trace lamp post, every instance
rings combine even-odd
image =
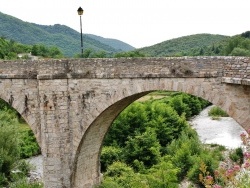
[[[80,16],[80,24],[81,38],[81,56],[83,59],[83,42],[82,29],[82,23],[81,14],[82,16],[84,11],[80,6],[77,11],[79,16]]]

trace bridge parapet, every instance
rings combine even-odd
[[[79,59],[44,60],[30,61],[0,61],[0,78],[5,79],[16,78],[25,79],[23,78],[38,79],[55,79],[86,78],[148,78],[187,77],[198,78],[224,77],[233,78],[250,79],[250,58],[246,57],[174,57],[176,58],[168,57],[161,57],[159,58],[111,58]]]

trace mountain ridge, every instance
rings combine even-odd
[[[71,57],[77,53],[80,53],[80,44],[79,39],[80,33],[71,28],[67,26],[58,24],[52,25],[38,25],[40,24],[26,22],[14,17],[0,12],[0,36],[25,44],[43,44],[49,46],[56,46],[67,56]],[[123,51],[127,51],[135,49],[134,47],[124,42],[120,41],[116,39],[108,39],[90,34],[83,34],[83,38],[84,44],[83,49],[91,49],[95,51],[103,51],[106,53],[111,54]]]
[[[154,56],[158,57],[163,56],[177,56],[178,52],[180,54],[185,51],[206,47],[220,43],[230,38],[231,37],[223,35],[215,34],[202,33],[200,34],[196,34],[185,36],[180,37],[164,41],[151,46],[149,46],[142,48],[136,50],[140,52],[148,55],[149,56]]]

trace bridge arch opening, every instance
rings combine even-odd
[[[146,95],[151,92],[156,90],[148,90],[144,92],[139,92],[129,96],[123,98],[114,103],[107,108],[98,116],[87,130],[85,134],[80,143],[76,156],[72,178],[73,187],[88,187],[92,185],[98,184],[101,180],[100,165],[100,154],[103,140],[110,126],[114,120],[120,113],[126,107],[134,101],[141,97]],[[226,103],[227,98],[220,95],[215,96],[215,94],[212,89],[209,93],[210,88],[207,90],[205,90],[199,85],[197,90],[197,85],[193,85],[189,88],[184,89],[182,81],[181,86],[172,85],[172,89],[169,91],[178,91],[188,93],[200,97],[209,101],[215,104],[220,107],[224,110],[230,113],[231,108],[231,104]],[[244,87],[240,89],[244,91]]]
[[[7,184],[16,183],[24,177],[20,174],[28,175],[26,171],[30,167],[21,161],[23,160],[32,157],[41,153],[41,150],[39,145],[30,126],[25,119],[25,116],[22,116],[16,109],[11,100],[6,101],[0,97],[0,120],[1,118],[0,127],[0,156],[1,160],[0,165],[1,170],[0,176],[5,177],[0,179],[0,186],[6,186]]]
[[[12,111],[19,120],[21,122],[26,125],[26,127],[32,131],[32,134],[34,134],[37,144],[41,147],[41,143],[40,132],[34,124],[38,123],[36,119],[34,118],[33,114],[30,113],[27,105],[27,96],[26,96],[22,99],[18,98],[18,101],[17,98],[15,98],[19,96],[13,96],[11,95],[8,97],[4,95],[1,95],[0,98],[1,107],[6,107]]]

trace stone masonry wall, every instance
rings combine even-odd
[[[185,57],[173,58],[167,57],[165,58],[136,58],[88,59],[73,59],[51,60],[23,61],[0,61],[0,78],[27,78],[50,79],[83,78],[130,78],[153,77],[226,77],[250,79],[250,58],[242,57]]]

